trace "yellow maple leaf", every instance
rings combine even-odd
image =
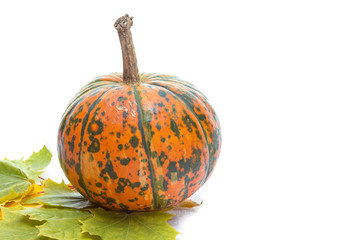
[[[1,206],[6,207],[14,207],[20,205],[25,201],[27,201],[30,203],[26,205],[39,205],[38,203],[34,202],[30,202],[27,200],[41,196],[44,192],[43,187],[44,186],[36,184],[34,181],[30,180],[31,184],[28,188],[27,190],[22,193],[17,193],[13,191],[7,196],[7,200],[4,201],[1,205]]]

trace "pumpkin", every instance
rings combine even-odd
[[[115,24],[120,40],[123,56],[123,73],[114,73],[98,77],[80,90],[71,101],[63,115],[58,134],[58,153],[61,166],[68,179],[79,192],[91,201],[109,209],[128,211],[152,211],[171,207],[188,198],[202,186],[212,173],[220,152],[221,138],[219,122],[213,109],[204,95],[191,84],[169,75],[138,73],[136,58],[131,35],[132,18],[126,15],[117,20]]]

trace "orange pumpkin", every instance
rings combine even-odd
[[[204,95],[192,85],[173,76],[154,74],[139,74],[130,30],[133,19],[126,15],[117,20],[115,27],[118,31],[123,54],[124,73],[115,73],[98,77],[80,90],[78,94],[72,99],[63,116],[58,135],[58,150],[61,166],[69,180],[79,192],[92,201],[109,209],[131,211],[144,211],[157,210],[174,206],[189,197],[203,185],[212,172],[219,156],[221,141],[219,121],[213,109]]]

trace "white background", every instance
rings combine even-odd
[[[59,181],[64,177],[58,163],[56,149],[57,131],[61,116],[68,102],[77,91],[96,76],[122,70],[121,49],[113,24],[116,19],[126,13],[134,16],[133,36],[140,71],[175,75],[194,84],[209,98],[221,121],[223,142],[221,155],[213,175],[195,197],[204,201],[200,209],[187,211],[174,219],[171,224],[182,233],[177,239],[274,239],[278,240],[311,239],[360,239],[360,112],[360,5],[358,1],[305,0],[299,1],[158,1],[38,1],[16,1],[0,1],[0,157],[18,158],[29,155],[46,144],[55,155],[48,170],[50,178]]]

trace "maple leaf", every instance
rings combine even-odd
[[[88,234],[90,233],[85,232],[83,233],[82,234],[81,238],[78,239],[81,240],[101,240],[103,239],[99,236],[95,236]]]
[[[177,208],[191,208],[200,206],[203,203],[201,202],[200,204],[192,200],[188,199],[184,201],[173,207],[176,209]]]
[[[10,163],[4,160],[0,160],[0,187],[1,185],[0,194],[0,204],[4,203],[4,202],[19,198],[24,194],[32,184],[29,180],[26,174],[20,169],[14,166]]]
[[[43,192],[43,187],[42,185],[38,185],[34,183],[32,183],[32,184],[26,191],[21,194],[19,194],[20,196],[14,199],[10,200],[6,200],[2,205],[2,206],[7,207],[11,207],[20,206],[25,204],[28,206],[36,207],[40,204],[39,203],[38,201],[34,202],[32,198],[40,196]]]
[[[82,229],[84,232],[88,232],[92,235],[100,236],[104,240],[144,240],[142,239],[151,240],[165,240],[174,239],[179,232],[172,228],[167,222],[173,215],[163,212],[141,212],[127,213],[114,211],[110,211],[101,208],[89,209],[89,210],[94,216],[85,220],[79,220],[83,224]]]
[[[178,232],[170,226],[167,222],[173,215],[163,212],[140,212],[128,213],[112,211],[108,211],[102,208],[83,209],[96,206],[85,198],[71,186],[67,186],[63,180],[60,184],[48,179],[39,185],[35,183],[35,179],[49,163],[51,158],[51,154],[45,147],[26,160],[0,160],[0,203],[7,207],[0,208],[0,240],[26,240],[31,239],[40,240],[61,239],[66,240],[70,239],[87,240],[113,240],[122,239],[129,240],[134,239],[139,240],[144,239],[148,240],[175,239]],[[194,207],[198,204],[189,200],[176,207]]]
[[[5,158],[4,160],[0,160],[0,204],[2,205],[6,204],[9,206],[13,206],[20,202],[24,200],[31,201],[27,199],[39,196],[42,191],[42,186],[34,184],[39,181],[38,176],[44,171],[40,171],[44,168],[50,163],[52,155],[48,149],[44,146],[40,151],[34,153],[26,160],[10,160]],[[9,204],[10,201],[13,201],[13,203]]]
[[[5,240],[35,240],[33,239],[39,240],[44,238],[38,237],[39,231],[34,225],[39,221],[33,221],[22,215],[10,208],[1,208],[2,215],[3,219],[0,222],[0,239]]]
[[[20,211],[20,213],[30,217],[30,220],[46,221],[45,223],[36,227],[40,231],[40,235],[45,236],[50,238],[66,240],[81,239],[96,239],[90,235],[86,235],[82,233],[80,220],[84,220],[92,216],[88,211],[84,210],[80,210],[68,208],[26,208]]]
[[[51,160],[52,156],[51,152],[44,146],[42,149],[37,152],[33,152],[33,154],[26,160],[21,159],[19,160],[11,160],[4,158],[6,159],[2,160],[10,163],[15,167],[19,168],[26,174],[28,178],[33,180],[38,183],[40,182],[40,181],[38,177],[39,176],[45,171],[41,171],[48,166]]]
[[[33,152],[33,153],[25,162],[30,166],[29,169],[32,170],[41,170],[48,166],[51,160],[52,156],[51,152],[44,146],[43,147],[43,148],[37,152]]]
[[[70,189],[63,181],[59,184],[55,182],[48,178],[44,183],[44,193],[42,196],[35,198],[42,204],[48,206],[75,208],[79,209],[89,207],[95,207],[89,200],[84,197],[78,192]]]
[[[38,200],[36,200],[36,197],[42,196],[44,193],[44,186],[42,185],[33,184],[33,187],[29,193],[23,196],[21,200],[18,202],[21,203],[23,206],[24,204],[29,205],[39,204]]]

